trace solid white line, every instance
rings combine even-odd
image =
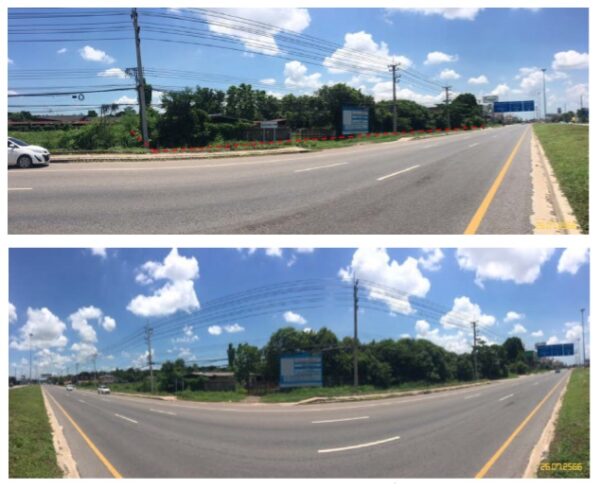
[[[413,166],[397,172],[383,176],[377,179],[377,181],[381,181],[400,174],[410,171],[419,167],[420,167],[420,165],[417,165]]]
[[[347,162],[340,162],[342,163],[337,163],[331,164],[315,167],[306,168],[293,171],[295,172],[293,173],[309,172],[309,171],[321,169],[334,167],[346,165],[349,163]]]
[[[508,395],[499,399],[498,401],[502,401],[507,399],[513,396],[515,394],[512,394]]]
[[[136,424],[138,423],[137,421],[121,415],[116,413],[114,415],[118,417],[128,421]]]
[[[474,395],[466,396],[464,399],[466,400],[478,397],[482,394],[476,394]]]
[[[151,407],[150,411],[158,413],[171,415],[175,416],[177,414],[173,412],[159,410],[157,409],[152,409]]]
[[[8,191],[30,191],[34,189],[30,187],[23,187],[21,188],[8,188]]]
[[[469,148],[471,148],[476,146],[480,143],[476,143],[469,145]]]
[[[332,423],[350,421],[368,419],[371,417],[367,416],[360,416],[362,417],[358,417],[339,419],[323,420],[317,421],[313,421],[310,423],[315,424]]]
[[[363,448],[390,442],[400,439],[400,436],[395,436],[395,437],[363,444],[351,446],[337,448],[327,449],[322,449],[318,450],[318,453],[327,453],[343,451],[356,449]]]

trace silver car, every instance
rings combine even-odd
[[[21,168],[28,168],[34,165],[48,165],[50,161],[50,152],[45,148],[39,146],[31,145],[21,140],[12,137],[8,137],[8,165],[13,166],[17,165]]]

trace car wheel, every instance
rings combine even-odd
[[[20,168],[28,168],[32,166],[33,162],[31,157],[27,155],[23,155],[18,159],[17,163]]]

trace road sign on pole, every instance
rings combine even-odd
[[[292,354],[282,355],[280,359],[280,387],[285,388],[307,386],[316,386],[320,387],[323,385],[322,372],[322,353],[315,354],[304,352]]]
[[[498,101],[499,99],[500,98],[496,95],[490,95],[486,96],[483,96],[482,100],[484,104],[485,103],[493,103]]]
[[[542,345],[540,344],[536,344],[537,353],[538,357],[549,357],[570,356],[574,355],[574,343],[564,343],[562,344],[546,344]]]

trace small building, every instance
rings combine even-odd
[[[196,371],[191,374],[202,378],[204,385],[204,389],[207,391],[235,391],[236,387],[236,382],[234,373],[229,371]]]

